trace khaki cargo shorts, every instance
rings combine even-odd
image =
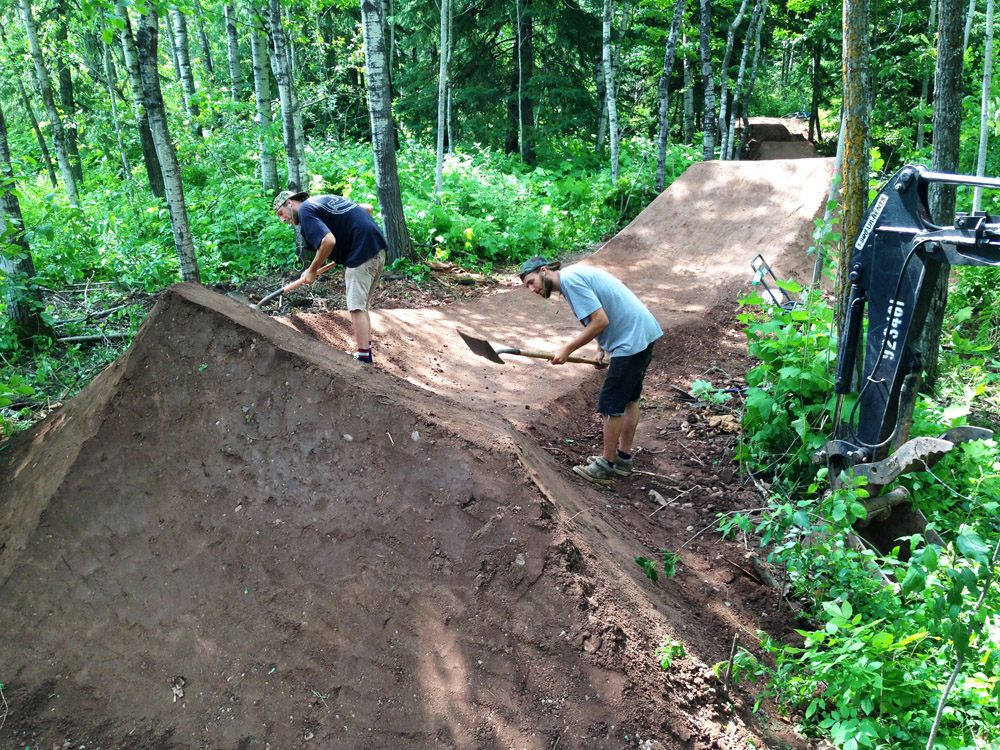
[[[384,268],[386,256],[386,250],[382,249],[379,253],[355,268],[345,268],[346,299],[348,311],[368,310],[373,293],[378,286],[379,279]]]

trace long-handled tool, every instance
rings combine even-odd
[[[301,278],[287,284],[280,289],[266,296],[257,303],[250,306],[256,309],[260,309],[263,305],[279,295],[286,293],[305,283],[303,279]],[[317,276],[323,273],[336,265],[335,261],[323,266],[317,270]]]
[[[499,354],[506,354],[551,360],[554,355],[547,352],[533,351],[516,348],[503,348],[495,349],[488,341],[470,336],[459,330],[458,333],[465,342],[474,353],[498,364],[505,364],[504,360],[500,358]],[[571,356],[565,361],[576,363],[583,363],[603,367],[607,363],[592,359]]]

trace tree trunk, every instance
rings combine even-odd
[[[661,191],[665,188],[666,156],[666,148],[669,137],[669,81],[672,74],[676,56],[677,41],[686,0],[677,0],[674,6],[674,13],[670,29],[665,46],[663,69],[658,86],[658,128],[657,151],[656,190]]]
[[[445,148],[445,125],[446,103],[448,84],[448,67],[450,56],[450,41],[448,36],[450,11],[450,0],[440,0],[439,75],[437,123],[436,162],[435,177],[435,203],[440,204],[441,199],[443,176],[443,167]]]
[[[683,133],[684,143],[694,145],[695,119],[693,73],[693,64],[687,52],[688,41],[686,35],[683,39],[683,45],[685,52],[683,59],[683,67],[684,89],[683,98],[684,110]]]
[[[711,13],[711,0],[700,0],[701,19],[700,32],[700,45],[701,69],[704,97],[703,160],[708,161],[715,159],[715,140],[717,125],[715,81],[712,66],[711,37],[712,30]]]
[[[271,65],[278,88],[279,98],[281,105],[284,142],[286,153],[287,179],[287,188],[295,191],[302,190],[307,182],[303,154],[303,144],[299,141],[296,126],[296,112],[299,106],[291,68],[286,34],[282,22],[279,0],[269,0],[269,10],[272,48],[271,55]]]
[[[195,13],[195,20],[198,32],[199,44],[201,55],[203,65],[205,69],[208,82],[214,85],[215,79],[215,68],[212,57],[209,36],[206,30],[204,18],[199,0],[193,0],[193,6]]]
[[[921,81],[920,106],[916,128],[916,136],[915,145],[917,150],[920,151],[924,149],[924,113],[928,100],[930,75],[929,70],[925,69]],[[928,30],[928,38],[933,39],[936,29],[936,13],[938,5],[938,0],[930,0],[930,8]]]
[[[134,39],[130,17],[125,6],[121,4],[115,4],[115,14],[122,22],[120,33],[126,69],[132,93],[133,105],[143,158],[151,193],[155,198],[164,198],[166,194],[162,168],[160,164],[146,112],[139,58]]]
[[[841,221],[842,247],[838,261],[837,288],[837,300],[844,300],[848,279],[848,267],[855,242],[868,206],[870,129],[869,121],[871,108],[869,79],[870,39],[870,0],[845,0],[843,7],[843,112],[844,124],[842,131],[844,140],[842,182],[841,192],[843,204]],[[838,331],[842,330],[846,311],[842,307],[837,311]]]
[[[597,68],[595,76],[598,107],[598,117],[596,127],[596,136],[595,151],[598,155],[602,153],[605,139],[607,135],[607,109],[606,105],[607,95],[606,86],[603,68],[603,62],[597,64]]]
[[[19,340],[26,344],[38,336],[54,337],[53,331],[42,317],[44,307],[40,292],[32,283],[35,271],[29,245],[25,236],[24,225],[18,200],[14,190],[15,186],[5,119],[0,101],[0,234],[4,239],[5,243],[17,248],[17,253],[0,252],[0,270],[7,278],[7,315]]]
[[[172,230],[183,281],[200,283],[200,272],[189,226],[179,165],[169,131],[160,84],[158,66],[158,19],[155,8],[150,6],[140,22],[136,42],[146,110],[160,163],[162,167]]]
[[[964,51],[968,48],[973,18],[976,6],[976,0],[969,0],[968,8],[966,13],[965,20],[962,51],[964,57]]]
[[[117,107],[116,78],[111,53],[108,45],[102,41],[105,75],[113,121],[125,180],[131,183],[131,168],[125,146],[121,128],[121,123]]]
[[[756,0],[749,24],[744,44],[733,97],[732,108],[728,128],[729,135],[721,159],[736,159],[738,155],[735,151],[735,132],[737,117],[743,114],[744,104],[744,84],[749,54],[752,47],[752,40],[759,37],[759,29],[762,24],[766,0]]]
[[[617,107],[614,68],[612,62],[612,38],[613,0],[604,0],[602,26],[602,59],[605,83],[605,93],[608,118],[608,133],[611,167],[611,174],[613,183],[617,183],[620,171],[619,156],[619,140]]]
[[[19,75],[17,75],[17,85],[21,101],[30,122],[41,152],[43,162],[46,168],[51,183],[54,188],[58,186],[58,180],[47,143],[42,133],[30,99],[28,96],[23,83]]]
[[[981,101],[980,128],[980,135],[976,174],[981,177],[985,175],[988,140],[990,130],[989,109],[992,80],[994,33],[994,0],[987,0],[985,35],[984,45],[985,49]],[[976,187],[974,191],[973,208],[977,211],[981,210],[983,187]]]
[[[251,52],[252,58],[256,107],[259,133],[261,180],[264,191],[269,194],[276,194],[279,190],[279,181],[277,171],[277,161],[269,131],[273,122],[272,113],[272,97],[270,83],[270,65],[261,8],[251,8]]]
[[[227,40],[227,53],[230,75],[231,94],[232,100],[236,102],[241,101],[243,97],[245,84],[240,63],[239,48],[239,39],[235,3],[231,0],[227,0],[224,6],[226,34]]]
[[[941,0],[938,30],[937,53],[934,87],[934,103],[931,168],[935,171],[953,173],[958,172],[960,145],[963,89],[962,70],[964,53],[962,47],[962,21],[960,0]],[[916,348],[922,355],[925,374],[924,389],[930,391],[936,383],[941,331],[947,299],[947,285],[950,266],[942,266],[929,306],[927,317]],[[938,183],[929,186],[928,203],[932,221],[940,225],[952,224],[954,218],[956,199],[956,186]]]
[[[533,165],[536,159],[534,117],[535,102],[528,92],[531,88],[534,76],[534,32],[532,0],[519,0],[518,21],[518,110],[520,160],[527,165]]]
[[[821,98],[822,84],[821,43],[817,40],[814,41],[812,65],[812,93],[810,107],[808,141],[814,141],[814,129],[815,131],[815,141],[822,141],[819,111],[819,103]]]
[[[56,28],[56,38],[57,48],[56,57],[61,107],[66,135],[66,144],[72,170],[78,184],[83,181],[83,173],[78,141],[78,113],[74,93],[72,70],[66,56],[68,49],[68,33],[67,10],[63,2],[58,2],[58,22]]]
[[[169,12],[173,22],[177,58],[184,104],[189,120],[189,128],[195,138],[201,138],[200,109],[197,100],[197,93],[190,58],[188,34],[186,18],[183,12],[179,8],[174,8]]]
[[[399,257],[415,258],[404,214],[396,159],[394,125],[392,111],[388,60],[386,49],[381,3],[376,0],[361,0],[362,23],[373,146],[375,161],[376,186],[388,243],[388,260],[394,260]]]
[[[736,31],[743,20],[749,0],[742,0],[740,8],[736,17],[728,29],[726,47],[720,72],[720,92],[719,96],[720,102],[718,122],[720,143],[719,142],[720,159],[724,160],[728,159],[728,144],[730,136],[730,131],[728,125],[728,99],[729,65],[734,44]]]
[[[49,119],[54,149],[68,199],[72,206],[79,207],[79,202],[76,178],[72,168],[67,143],[67,138],[62,121],[56,107],[52,89],[50,74],[39,43],[36,26],[31,9],[30,0],[20,0],[22,16],[35,70],[36,84],[43,101]]]

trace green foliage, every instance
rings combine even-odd
[[[686,654],[683,644],[675,639],[668,637],[655,648],[654,655],[660,667],[663,671],[668,671],[672,666],[675,660],[684,658]]]
[[[958,749],[1000,742],[996,699],[1000,691],[1000,594],[996,588],[998,538],[994,519],[1000,507],[1000,467],[994,440],[961,444],[931,470],[904,475],[900,480],[943,540],[943,546],[919,534],[909,536],[906,558],[897,550],[881,557],[852,543],[853,524],[866,515],[862,502],[867,493],[862,478],[845,488],[824,493],[827,470],[808,467],[806,458],[827,439],[830,404],[826,379],[834,357],[828,310],[821,300],[809,300],[807,308],[790,312],[773,307],[744,315],[752,352],[758,360],[747,381],[762,388],[761,395],[748,396],[744,422],[748,434],[741,447],[741,458],[752,470],[768,472],[774,494],[766,511],[730,516],[720,524],[724,533],[751,532],[757,536],[790,593],[811,603],[807,627],[799,631],[802,644],[781,644],[762,636],[761,644],[771,660],[767,665],[745,653],[734,662],[734,678],[760,680],[765,693],[803,717],[804,729],[846,748],[889,748],[923,746],[929,736],[939,701],[945,705],[935,747]],[[967,294],[944,329],[955,331],[947,340],[945,361],[954,369],[943,376],[935,398],[919,398],[910,435],[939,434],[950,426],[966,423],[977,400],[995,389],[998,371],[981,327],[971,321],[990,319],[968,312],[974,292]],[[958,659],[965,666],[946,699],[942,690]]]
[[[832,366],[833,312],[825,301],[815,296],[805,305],[788,310],[775,306],[760,307],[766,301],[754,294],[740,301],[746,311],[738,319],[748,326],[749,353],[758,362],[748,374],[744,416],[745,435],[739,450],[739,458],[755,469],[781,475],[792,484],[806,482],[811,475],[811,456],[825,441],[823,430],[829,425],[834,406],[831,377]],[[802,291],[796,287],[785,285],[792,292]]]
[[[662,548],[660,552],[663,557],[662,564],[664,575],[669,578],[674,576],[676,572],[676,564],[679,558],[678,554]],[[658,573],[655,562],[645,557],[637,557],[633,560],[642,567],[645,576],[655,583],[658,579]]]

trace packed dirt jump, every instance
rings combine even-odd
[[[753,651],[757,629],[790,637],[794,611],[752,568],[753,540],[724,541],[714,529],[717,514],[761,504],[733,461],[734,420],[680,394],[698,377],[737,388],[747,367],[745,342],[733,315],[749,285],[751,260],[761,252],[781,278],[811,279],[813,222],[827,201],[832,159],[781,159],[695,164],[623,231],[583,261],[605,268],[626,281],[665,329],[647,378],[635,473],[604,490],[570,472],[600,441],[595,400],[603,375],[592,367],[510,357],[500,366],[473,355],[456,333],[457,328],[495,344],[551,351],[579,329],[563,299],[541,300],[512,282],[479,299],[422,310],[374,310],[375,368],[352,360],[347,314],[305,315],[277,319],[202,287],[182,283],[165,292],[125,353],[64,407],[8,442],[0,457],[1,748],[372,748],[667,748],[809,747],[780,719],[753,712],[754,686],[726,684],[711,668],[729,660],[735,633]],[[661,548],[679,552],[676,576],[649,580],[635,557],[662,561]],[[653,654],[662,643],[682,646],[666,669]]]

